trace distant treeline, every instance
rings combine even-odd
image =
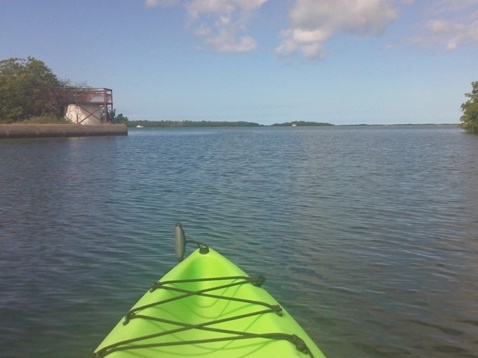
[[[130,120],[126,123],[128,127],[135,127],[139,126],[146,127],[160,127],[169,128],[192,127],[258,127],[263,125],[257,123],[244,121],[237,121],[233,122],[227,121],[176,121],[165,120],[159,121],[137,120]],[[295,122],[291,122],[276,124],[271,125],[274,126],[294,126],[292,125],[301,126],[333,126],[333,124],[326,123],[312,122],[299,121]]]
[[[272,126],[316,126],[333,126],[333,124],[321,122],[315,122],[299,121],[295,121],[293,122],[289,122],[274,124]]]
[[[169,128],[190,127],[256,127],[261,125],[256,123],[243,121],[232,122],[224,121],[188,121],[190,120],[182,121],[175,121],[165,120],[159,121],[137,120],[135,121],[129,120],[127,125],[130,127],[142,126],[145,127],[165,127]]]

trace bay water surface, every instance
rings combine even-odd
[[[175,221],[181,221],[189,238],[206,242],[250,274],[264,274],[267,279],[264,286],[297,319],[328,357],[478,357],[478,138],[452,126],[373,127],[156,129],[130,130],[128,137],[65,138],[0,140],[0,356],[4,357],[87,357],[124,314],[155,281],[176,264],[173,241]]]

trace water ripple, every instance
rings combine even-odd
[[[370,128],[154,130],[132,131],[128,137],[21,140],[0,140],[0,244],[0,313],[4,323],[0,329],[0,346],[7,357],[19,357],[87,356],[120,317],[142,294],[150,284],[176,263],[173,248],[174,223],[181,219],[189,238],[207,242],[252,274],[266,274],[266,287],[300,322],[329,357],[400,357],[404,356],[473,357],[478,351],[478,283],[478,244],[475,239],[478,234],[478,139],[453,128],[376,128]]]

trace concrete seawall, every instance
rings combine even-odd
[[[73,137],[96,136],[108,136],[127,135],[128,131],[126,126],[122,125],[104,124],[106,125],[87,125],[65,124],[9,124],[5,125],[0,125],[0,138],[29,138],[52,137]]]

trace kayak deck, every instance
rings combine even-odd
[[[267,291],[260,287],[264,280],[262,277],[251,277],[212,248],[205,254],[197,250],[171,270],[141,298],[95,350],[94,357],[200,357],[324,357],[319,349],[295,320],[278,303]]]

